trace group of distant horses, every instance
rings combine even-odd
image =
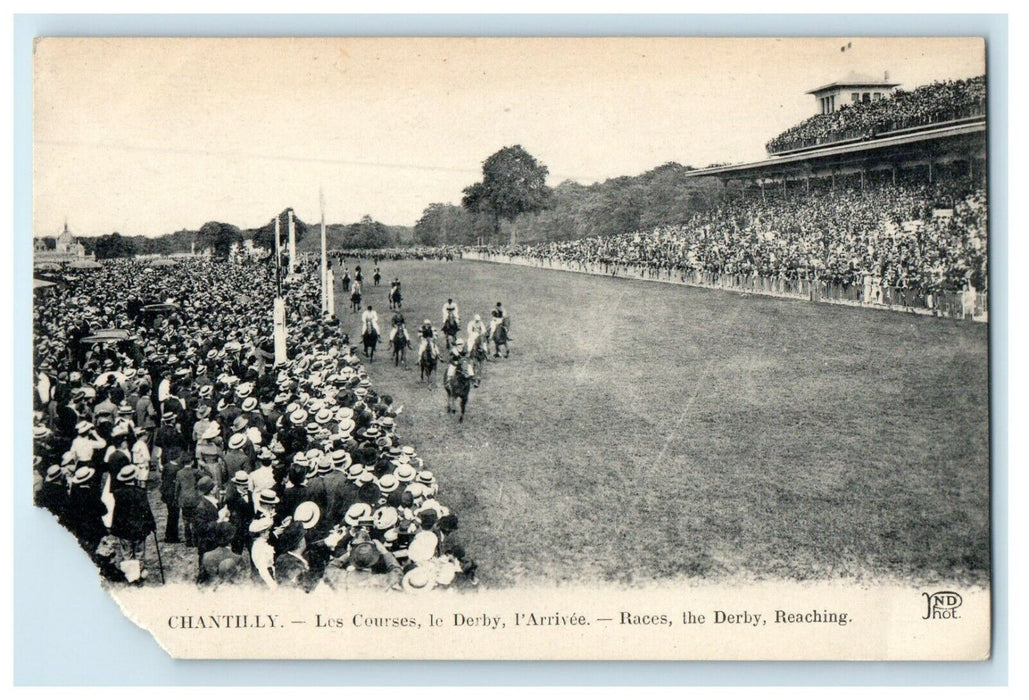
[[[506,316],[502,322],[492,324],[490,329],[471,338],[465,353],[455,362],[448,364],[443,380],[443,385],[447,395],[447,412],[459,414],[459,423],[463,421],[471,388],[479,386],[485,375],[485,364],[489,359],[492,344],[494,358],[509,357],[508,339],[510,319]],[[406,351],[413,348],[412,339],[402,323],[389,341],[395,367],[406,366]],[[421,381],[432,385],[432,375],[436,371],[439,361],[438,351],[433,343],[426,343],[418,359]],[[371,321],[367,321],[362,331],[361,340],[364,356],[372,363],[381,336]],[[457,340],[461,325],[452,314],[445,319],[442,328],[447,353]],[[346,274],[343,279],[344,289],[350,293],[350,310],[356,312],[360,311],[362,298],[358,275],[352,289],[350,276]],[[403,301],[399,286],[391,286],[388,298],[390,311],[401,310]],[[380,280],[375,280],[376,287]]]

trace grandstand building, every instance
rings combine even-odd
[[[851,114],[875,114],[876,108],[884,107],[895,98],[889,92],[898,84],[852,75],[810,91],[819,102],[819,111],[815,116],[772,140],[767,147],[769,158],[760,161],[701,169],[689,173],[693,177],[715,176],[724,183],[759,188],[763,194],[770,186],[786,191],[792,188],[810,189],[815,180],[826,181],[831,189],[840,185],[863,187],[870,182],[889,182],[896,185],[900,178],[933,183],[943,178],[958,177],[984,181],[986,170],[986,96],[948,109],[900,119],[868,119],[856,128],[837,128],[848,121],[837,116]],[[816,137],[808,126],[817,127],[827,125]]]
[[[888,72],[882,80],[852,72],[841,79],[814,89],[807,93],[815,96],[819,109],[818,114],[828,114],[834,112],[848,104],[866,104],[872,101],[881,99],[889,95],[893,88],[900,84],[889,81]]]

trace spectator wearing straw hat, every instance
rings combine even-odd
[[[145,490],[138,480],[138,474],[135,466],[130,463],[121,468],[115,477],[115,481],[119,484],[118,488],[111,490],[115,498],[115,504],[110,531],[112,535],[122,539],[134,558],[140,544],[152,533],[156,531],[156,524]]]
[[[232,542],[232,551],[238,554],[249,548],[248,533],[249,526],[255,515],[255,506],[250,478],[246,471],[239,470],[235,472],[231,479],[224,502],[229,514],[229,521],[235,529],[235,536]]]

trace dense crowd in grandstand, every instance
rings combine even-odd
[[[160,269],[138,261],[113,261],[50,288],[35,300],[34,468],[36,503],[52,511],[75,535],[109,580],[154,581],[153,554],[142,556],[148,538],[157,539],[154,509],[166,509],[163,538],[166,553],[191,551],[199,584],[250,582],[269,588],[368,585],[408,590],[475,583],[475,567],[458,540],[458,518],[441,502],[438,478],[398,433],[398,408],[390,396],[377,394],[340,324],[321,316],[316,272],[287,287],[288,362],[275,365],[271,312],[276,287],[267,265],[191,259]]]
[[[829,142],[843,138],[868,138],[890,131],[985,114],[986,84],[985,75],[968,79],[937,82],[908,91],[898,90],[881,99],[842,105],[839,109],[830,113],[816,115],[781,133],[766,144],[767,152],[774,153]]]
[[[981,188],[968,187],[955,194],[952,186],[902,184],[805,192],[742,198],[707,212],[697,213],[682,224],[606,237],[590,237],[569,241],[491,247],[488,252],[567,262],[635,265],[679,272],[692,271],[786,279],[817,279],[843,285],[857,285],[872,277],[877,285],[914,289],[926,293],[972,289],[987,291],[987,212],[985,194]]]

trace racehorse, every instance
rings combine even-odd
[[[453,405],[456,398],[460,403],[459,423],[463,421],[470,390],[475,380],[475,373],[470,359],[466,357],[460,357],[455,364],[449,364],[444,379],[444,386],[447,396],[447,413],[457,413]]]
[[[442,326],[442,331],[446,338],[446,348],[449,349],[457,339],[457,334],[461,328],[459,323],[452,313],[448,313],[447,317]]]
[[[371,321],[367,321],[362,336],[362,342],[365,356],[374,361],[374,352],[379,340],[379,334],[375,329]]]
[[[362,297],[359,287],[355,286],[354,290],[351,294],[350,299],[351,303],[350,310],[356,312],[360,310],[360,308]]]
[[[406,349],[412,346],[405,327],[401,324],[397,329],[391,342],[391,344],[395,365],[398,366],[402,363],[406,366]]]
[[[389,294],[389,307],[391,310],[396,309],[402,309],[402,295],[399,287],[394,287]]]
[[[438,360],[433,350],[432,344],[427,342],[419,357],[420,377],[420,381],[428,380],[431,385],[431,376],[437,365]]]
[[[470,342],[469,349],[469,356],[473,363],[476,375],[476,387],[478,387],[485,374],[485,363],[489,356],[489,341],[485,333],[476,333]]]
[[[504,357],[508,358],[510,353],[508,345],[508,319],[506,316],[501,323],[496,324],[491,334],[491,339],[495,348],[494,357],[499,359],[501,346],[504,348]]]

